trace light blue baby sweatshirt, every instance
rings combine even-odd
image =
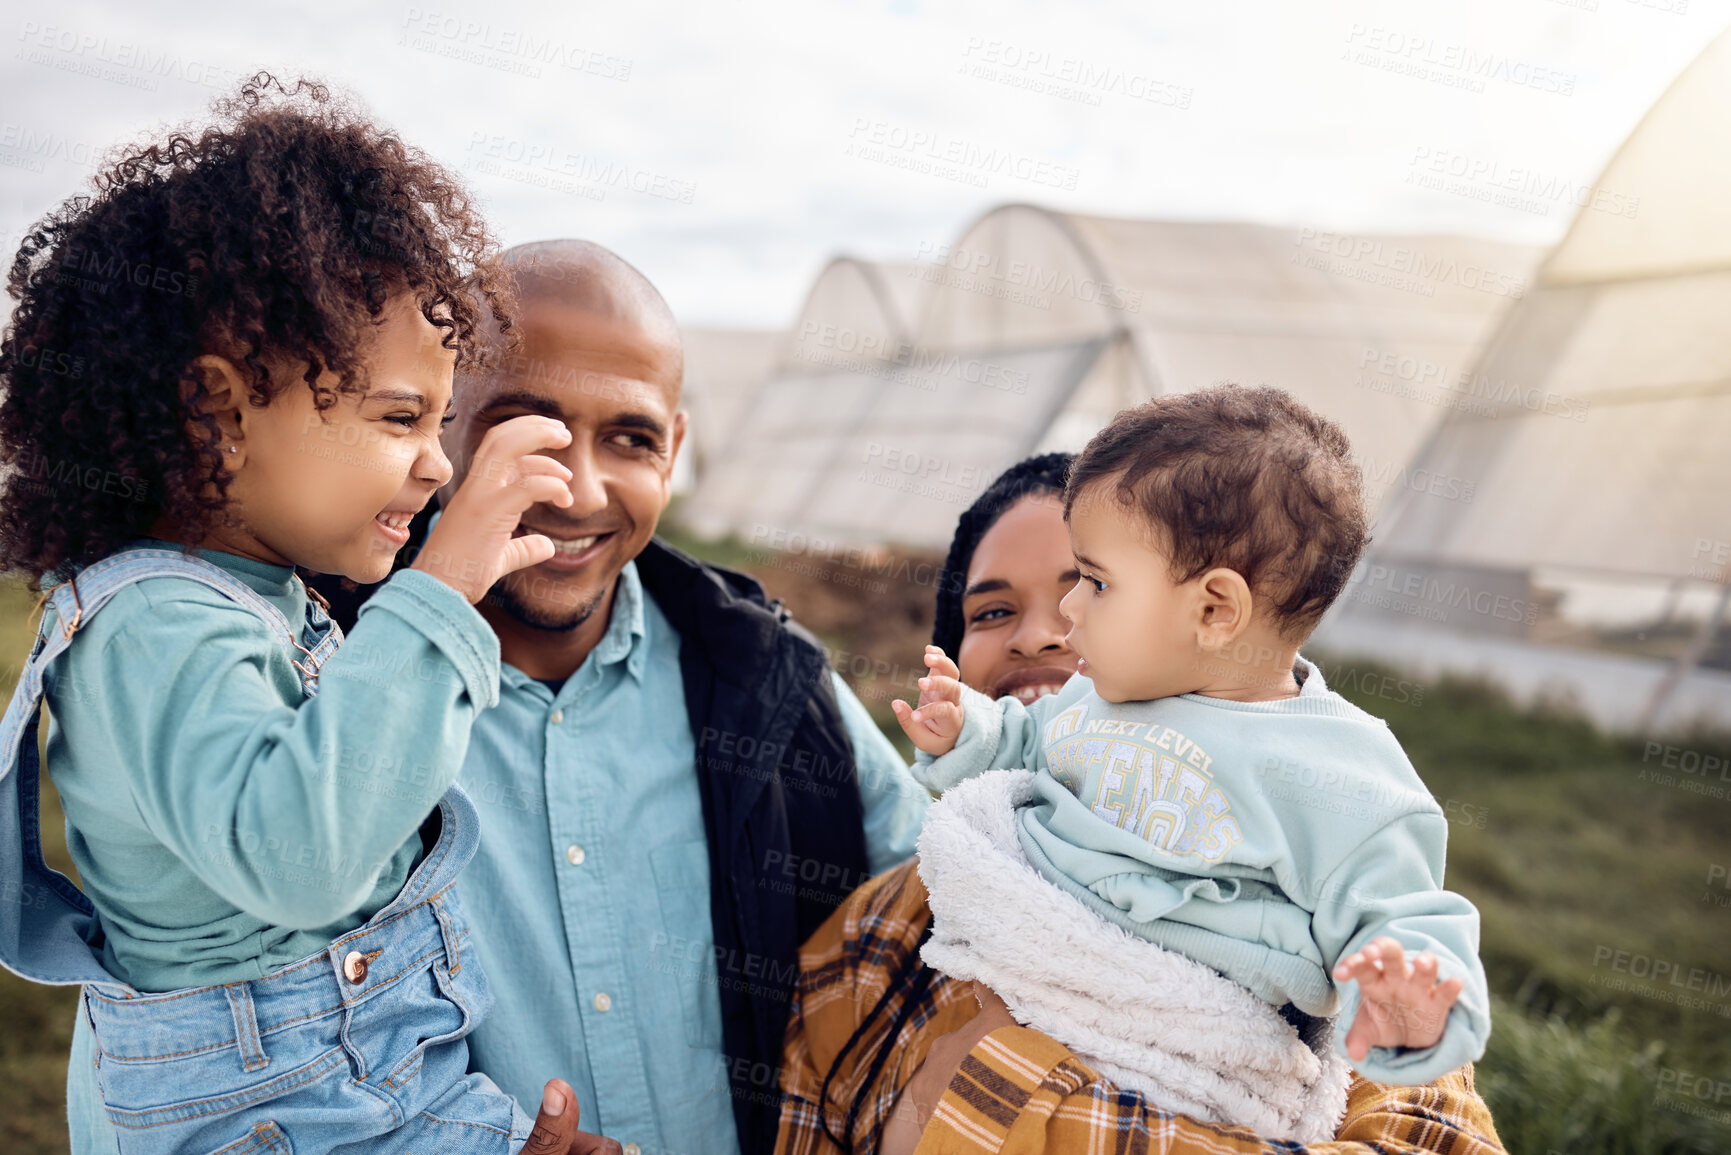
[[[1478,951],[1479,914],[1467,899],[1443,889],[1447,820],[1385,724],[1329,690],[1314,666],[1300,658],[1301,691],[1295,698],[1244,703],[1192,693],[1148,701],[1106,702],[1085,675],[1074,676],[1059,693],[1026,706],[1011,696],[995,701],[964,686],[964,727],[953,751],[937,759],[921,753],[913,774],[935,794],[989,769],[1034,769],[1034,796],[1017,817],[1022,846],[1040,874],[1113,923],[1222,972],[1278,1007],[1290,1002],[1309,1015],[1342,1015],[1335,1043],[1340,1050],[1359,999],[1357,982],[1337,990],[1330,973],[1338,960],[1383,935],[1437,955],[1441,980],[1459,976],[1466,982],[1438,1045],[1423,1049],[1376,1048],[1354,1067],[1373,1081],[1426,1083],[1482,1055],[1489,1032],[1488,993]]]

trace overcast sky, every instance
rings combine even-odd
[[[11,252],[24,225],[86,182],[94,158],[112,143],[199,117],[214,96],[257,67],[315,75],[351,90],[380,119],[468,177],[505,244],[563,235],[597,239],[647,271],[685,323],[779,328],[791,322],[814,275],[834,253],[902,261],[949,241],[989,206],[1015,200],[1114,216],[1235,220],[1365,231],[1437,231],[1548,244],[1567,228],[1566,211],[1501,207],[1408,181],[1424,165],[1491,164],[1588,184],[1657,96],[1731,18],[1731,0],[1446,0],[1428,3],[1211,0],[1207,2],[814,0],[659,3],[313,3],[270,17],[247,4],[7,2],[0,84],[0,233]]]

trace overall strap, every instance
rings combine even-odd
[[[342,640],[340,628],[328,616],[326,602],[308,592],[307,624],[323,635],[311,650],[300,643],[303,631],[290,623],[279,608],[220,566],[176,550],[147,546],[129,546],[81,570],[75,577],[50,589],[47,602],[54,610],[59,629],[50,636],[41,660],[45,663],[66,649],[79,626],[126,586],[152,577],[177,576],[200,582],[255,613],[282,645],[302,655],[292,660],[308,696],[316,693],[318,668]]]

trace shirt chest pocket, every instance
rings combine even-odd
[[[668,986],[676,987],[684,1035],[689,1046],[711,1050],[721,1049],[721,1014],[718,983],[727,978],[716,957],[710,900],[708,846],[702,839],[655,848],[650,854],[660,920],[660,932],[652,937],[649,968],[664,994]]]

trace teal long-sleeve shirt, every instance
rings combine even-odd
[[[500,663],[496,636],[460,593],[424,573],[405,571],[394,576],[366,605],[354,629],[322,669],[317,697],[304,696],[289,653],[253,611],[194,581],[171,577],[150,578],[125,588],[79,628],[68,650],[47,667],[45,681],[50,717],[46,766],[65,808],[69,849],[105,935],[100,961],[113,975],[147,992],[252,979],[314,952],[363,922],[395,896],[422,853],[416,830],[459,773],[476,713],[497,701]],[[203,549],[198,556],[221,567],[276,605],[297,628],[305,619],[305,588],[290,568]]]
[[[1438,956],[1440,978],[1466,982],[1439,1043],[1424,1049],[1376,1048],[1354,1067],[1371,1080],[1410,1084],[1428,1082],[1482,1055],[1489,1030],[1488,993],[1478,951],[1478,913],[1468,900],[1443,888],[1447,821],[1385,723],[1328,690],[1318,669],[1300,658],[1301,693],[1271,702],[1236,702],[1192,693],[1149,701],[1107,702],[1084,675],[1074,676],[1059,693],[1025,706],[1013,697],[994,701],[964,687],[964,725],[954,750],[940,758],[918,757],[914,775],[936,793],[989,768],[1034,769],[1034,799],[1018,815],[1020,842],[1040,874],[1123,928],[1210,966],[1278,1006],[1290,1002],[1311,1015],[1340,1015],[1339,1049],[1358,1004],[1357,983],[1336,990],[1330,973],[1338,960],[1383,935]]]

